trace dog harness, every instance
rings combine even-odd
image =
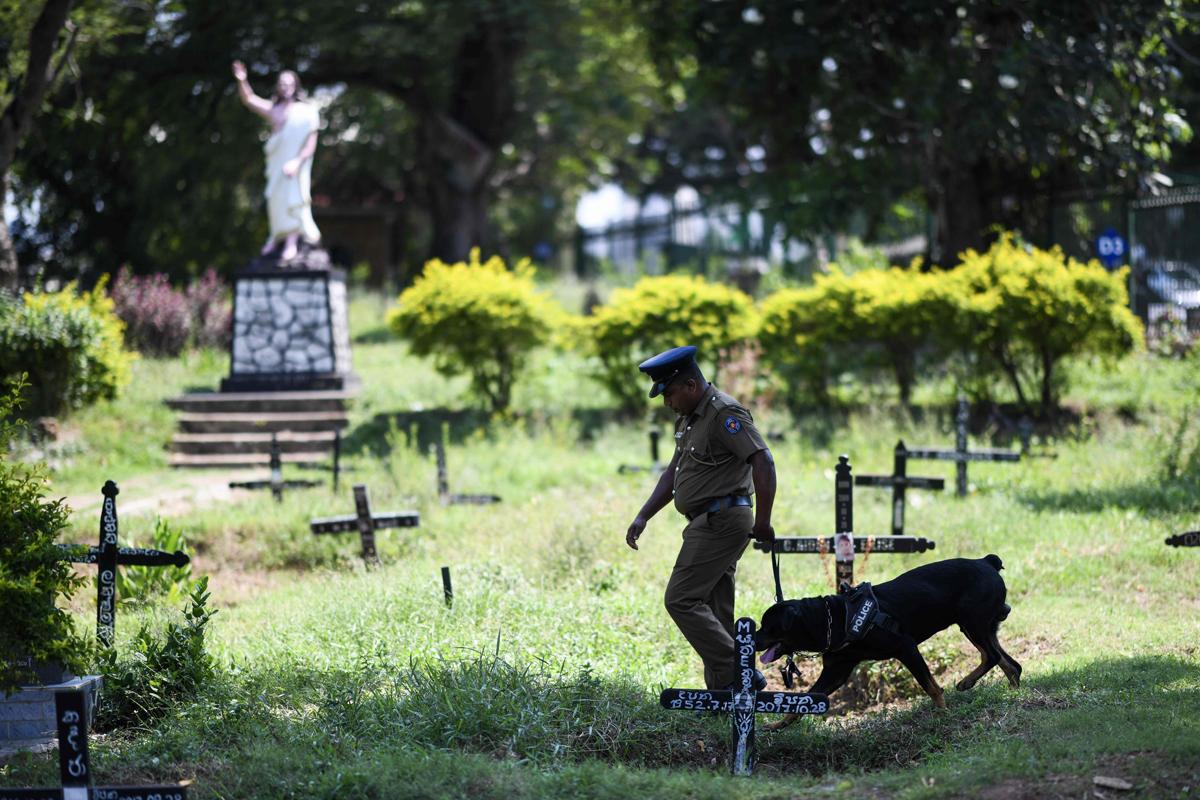
[[[864,638],[871,628],[879,628],[893,634],[902,634],[902,629],[897,620],[881,609],[869,582],[862,582],[846,598],[845,642],[836,649],[841,649]],[[831,631],[829,631],[830,637],[829,644],[831,644]]]

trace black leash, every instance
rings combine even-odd
[[[771,550],[771,560],[775,589],[776,603],[783,603],[783,594],[780,576],[780,554],[773,546]],[[786,663],[780,669],[782,679],[787,689],[793,689],[793,678],[800,674],[794,663],[792,653],[786,654]]]

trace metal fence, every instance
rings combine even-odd
[[[725,268],[731,260],[768,257],[771,249],[771,232],[766,229],[761,212],[730,206],[706,207],[698,206],[677,207],[665,214],[638,217],[631,220],[613,223],[598,229],[578,229],[575,238],[575,268],[580,275],[595,275],[602,265],[624,272],[643,271],[650,274],[659,274],[684,265],[701,272]]]
[[[1068,256],[1085,261],[1097,257],[1097,239],[1111,228],[1129,243],[1128,261],[1131,267],[1129,290],[1131,307],[1152,332],[1162,325],[1183,326],[1193,335],[1200,334],[1200,185],[1172,188],[1152,197],[1134,198],[1122,193],[1104,192],[1041,199],[1046,221],[1043,230],[1028,233],[1037,245],[1059,245]],[[602,265],[619,271],[658,274],[683,266],[711,274],[744,264],[766,264],[767,260],[790,259],[790,244],[778,240],[765,212],[728,207],[674,207],[669,213],[615,223],[600,229],[579,229],[575,239],[576,267],[581,275],[595,275]]]
[[[1130,221],[1130,247],[1132,271],[1130,292],[1133,309],[1151,330],[1165,324],[1182,323],[1191,334],[1200,333],[1200,186],[1187,186],[1157,196],[1138,199],[1131,204]]]

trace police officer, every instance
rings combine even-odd
[[[736,680],[734,654],[734,610],[736,565],[751,537],[764,541],[774,540],[770,517],[777,484],[773,457],[747,410],[707,381],[695,360],[696,346],[672,348],[638,365],[653,381],[650,397],[662,396],[665,405],[677,413],[675,449],[671,462],[628,529],[625,541],[634,550],[647,522],[673,498],[676,509],[687,518],[682,545],[665,592],[666,609],[687,640],[703,661],[706,686],[711,689],[729,688]],[[756,673],[757,689],[766,685],[761,673]],[[757,493],[757,508],[750,500]]]

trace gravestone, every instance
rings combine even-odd
[[[1175,547],[1200,547],[1200,531],[1192,531],[1174,535],[1165,540],[1167,545]]]
[[[732,774],[738,776],[750,776],[756,763],[755,722],[757,713],[773,713],[811,715],[827,713],[829,707],[827,695],[817,693],[798,693],[767,691],[759,692],[754,689],[755,657],[754,636],[755,624],[752,619],[744,617],[735,621],[734,658],[739,685],[735,690],[663,689],[660,695],[660,705],[669,710],[698,711],[714,713],[727,713],[731,715],[730,765]]]
[[[922,489],[940,491],[944,489],[944,480],[940,478],[917,477],[907,476],[907,461],[908,453],[901,439],[894,448],[894,466],[892,475],[855,475],[855,486],[890,487],[893,493],[892,506],[892,535],[904,535],[906,490],[911,489]]]
[[[367,564],[372,565],[379,563],[375,542],[375,532],[378,530],[419,526],[419,513],[413,511],[372,513],[366,485],[358,484],[353,487],[356,510],[355,514],[315,519],[310,521],[310,531],[316,535],[323,535],[358,532],[360,536],[362,557]]]
[[[657,429],[652,429],[648,432],[650,447],[650,454],[651,458],[649,466],[635,465],[621,465],[618,469],[618,474],[634,474],[644,472],[649,472],[653,474],[660,474],[667,468],[660,460],[660,446],[661,432]]]
[[[287,268],[270,259],[259,259],[235,275],[230,376],[222,381],[221,392],[339,390],[354,382],[351,369],[345,273],[333,268]]]
[[[102,645],[108,647],[113,644],[115,633],[115,621],[117,605],[116,572],[118,566],[129,565],[163,567],[167,566],[182,567],[190,562],[189,556],[180,551],[172,553],[146,548],[118,547],[118,522],[115,500],[119,490],[114,481],[108,479],[102,488],[103,500],[101,511],[99,547],[87,547],[80,545],[58,545],[63,551],[63,560],[75,563],[94,564],[98,567],[97,596],[97,638]]]
[[[438,440],[431,446],[436,460],[438,497],[442,505],[487,505],[501,502],[501,496],[489,494],[469,494],[453,493],[449,490],[445,448],[443,441]]]
[[[920,447],[907,450],[907,458],[917,460],[946,460],[956,462],[956,496],[965,497],[968,492],[967,464],[972,461],[1005,462],[1019,462],[1022,454],[1006,450],[990,448],[969,450],[967,425],[969,416],[968,404],[964,397],[959,397],[956,414],[956,444],[954,449]]]
[[[94,711],[103,683],[101,675],[90,675],[51,682],[44,685],[25,686],[10,695],[0,694],[0,747],[20,749],[35,749],[53,741],[56,728],[55,694],[59,691],[71,691],[83,697],[85,705]]]
[[[0,800],[186,800],[188,784],[174,784],[135,786],[93,786],[93,778],[88,749],[88,730],[90,726],[92,704],[82,691],[66,689],[55,692],[54,699],[60,770],[60,787],[46,788],[0,788]]]

